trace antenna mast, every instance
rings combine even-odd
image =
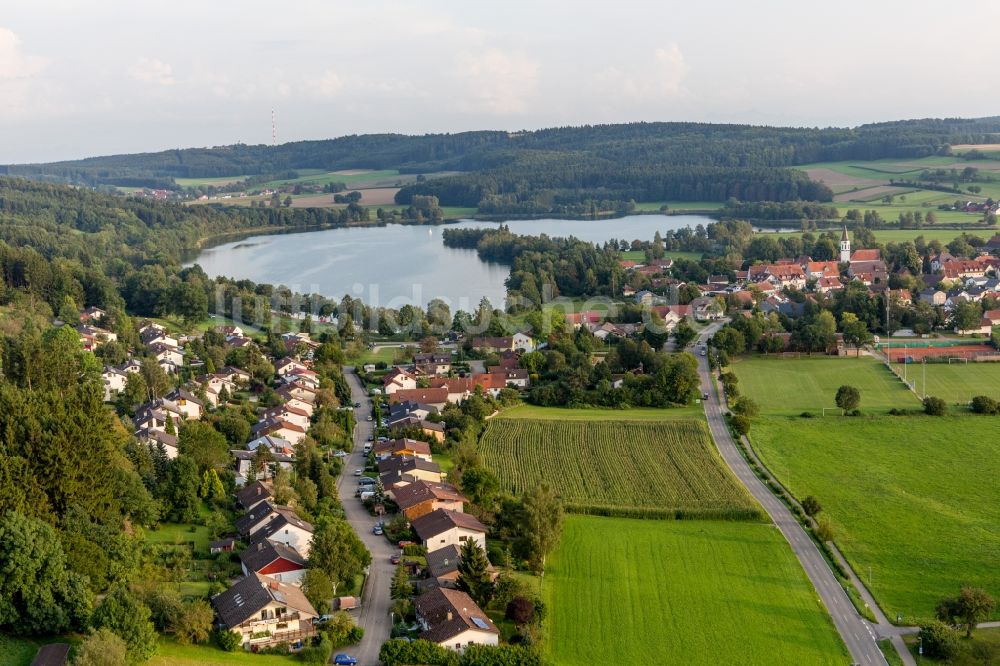
[[[276,146],[277,138],[276,121],[276,117],[275,112],[272,108],[271,112],[272,128],[272,146]]]

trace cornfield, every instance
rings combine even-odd
[[[719,457],[704,424],[696,421],[646,422],[569,422],[517,419],[496,419],[490,423],[480,442],[480,451],[486,464],[492,468],[507,489],[518,495],[545,480],[559,491],[568,511],[600,515],[657,518],[712,518],[742,520],[760,519],[762,514],[757,504],[731,474]]]

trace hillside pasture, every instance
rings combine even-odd
[[[676,421],[662,423],[508,419],[492,419],[480,442],[480,452],[486,465],[494,470],[505,488],[517,495],[546,481],[562,495],[568,510],[584,513],[660,518],[697,518],[756,519],[760,517],[759,507],[722,462],[702,421]]]
[[[562,666],[580,666],[598,663],[703,666],[721,664],[766,665],[781,663],[811,666],[848,664],[849,657],[826,612],[786,542],[773,526],[757,523],[688,521],[670,522],[569,515],[566,519],[560,546],[547,563],[543,593],[548,610],[546,652],[551,661]]]
[[[763,414],[799,415],[806,410],[819,415],[824,407],[836,409],[835,396],[840,385],[849,384],[858,388],[861,394],[861,410],[865,412],[883,412],[893,408],[917,408],[919,404],[914,394],[881,363],[870,356],[850,357],[805,356],[797,358],[785,358],[779,355],[751,357],[734,362],[731,368],[739,379],[740,393],[754,399]]]
[[[890,618],[901,612],[907,624],[933,615],[935,605],[943,596],[954,595],[963,584],[981,587],[1000,598],[1000,570],[990,564],[1000,556],[1000,460],[996,449],[1000,436],[1000,417],[966,416],[944,417],[913,416],[864,418],[836,417],[810,419],[767,416],[754,425],[749,438],[765,464],[797,497],[816,496],[833,526],[837,544]]]

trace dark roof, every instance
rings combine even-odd
[[[459,528],[486,533],[487,529],[479,520],[469,514],[443,509],[438,509],[412,521],[412,528],[421,540],[425,541],[454,528]]]
[[[395,456],[378,462],[378,470],[380,474],[388,474],[401,475],[416,469],[427,471],[440,473],[440,466],[436,463],[419,458],[415,458],[411,456]]]
[[[417,612],[431,628],[421,634],[420,638],[437,643],[445,642],[467,630],[483,631],[488,633],[499,634],[497,628],[486,614],[465,592],[443,588],[437,588],[417,597],[414,603]]]
[[[240,554],[241,561],[246,567],[248,571],[258,572],[272,562],[280,558],[290,561],[304,568],[307,561],[300,555],[296,549],[281,543],[274,543],[266,541],[261,541],[249,547]]]
[[[426,554],[426,568],[432,577],[438,578],[457,571],[458,565],[460,558],[460,548],[455,545],[450,545]]]
[[[231,537],[219,540],[211,541],[209,545],[211,549],[231,547],[235,544],[235,539]]]
[[[301,590],[292,586],[282,584],[266,576],[254,574],[238,581],[226,591],[213,598],[211,602],[223,624],[230,628],[238,626],[256,614],[273,600],[289,608],[316,616],[316,611],[305,597]]]
[[[256,525],[266,519],[274,513],[274,507],[270,501],[266,501],[254,507],[244,515],[236,519],[235,524],[237,531],[241,534],[246,534]]]
[[[302,520],[289,509],[278,509],[278,515],[265,526],[252,535],[250,539],[252,545],[267,540],[282,529],[289,525],[297,527],[305,531],[312,533],[314,529],[310,523]]]
[[[63,666],[67,661],[70,645],[65,643],[53,643],[40,647],[30,666]]]
[[[248,508],[262,499],[267,499],[271,497],[271,489],[266,485],[258,480],[236,492],[235,495],[238,504],[245,509],[249,509]]]

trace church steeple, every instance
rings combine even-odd
[[[840,245],[840,262],[849,262],[851,255],[850,241],[847,230],[846,225],[844,226]]]

